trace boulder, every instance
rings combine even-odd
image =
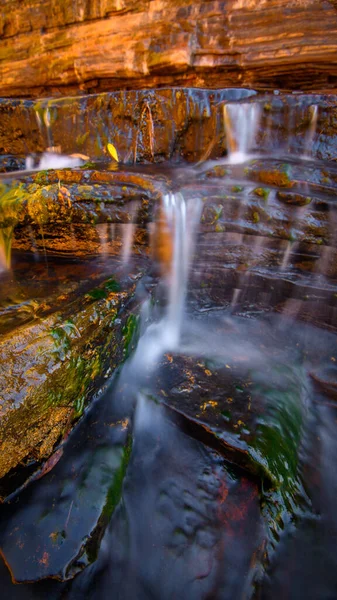
[[[29,286],[20,272],[14,269],[14,278],[19,277],[20,284],[4,285],[2,289],[0,315],[1,340],[0,345],[0,399],[0,478],[20,465],[34,470],[52,454],[54,447],[67,437],[74,423],[82,414],[88,402],[99,394],[108,378],[129,353],[135,331],[138,300],[133,300],[137,281],[144,271],[144,265],[122,277],[120,268],[110,262],[104,269],[94,268],[87,264],[65,265],[59,259],[55,265],[49,260],[47,265],[28,270],[28,278],[34,277],[34,282]],[[1,483],[1,493],[4,497],[18,484],[17,480],[9,475]]]

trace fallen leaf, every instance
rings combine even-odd
[[[107,145],[107,149],[111,157],[117,162],[119,162],[117,151],[115,147],[112,143],[108,143]]]

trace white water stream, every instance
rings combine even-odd
[[[224,104],[224,118],[227,142],[229,162],[233,164],[245,162],[250,156],[256,144],[256,137],[260,121],[261,111],[261,107],[259,103],[253,102],[252,103]]]
[[[302,159],[313,159],[313,148],[317,132],[319,113],[319,107],[315,104],[296,107],[290,112],[288,121],[285,121],[285,139],[279,138],[279,127],[275,127],[273,123],[272,103],[268,103],[268,111],[264,113],[264,104],[256,101],[250,102],[226,103],[223,107],[224,125],[227,143],[228,160],[229,164],[240,164],[258,155],[261,150],[265,153],[270,150],[277,151],[283,148],[287,154],[298,154],[298,141]],[[298,133],[295,126],[303,121],[307,122],[305,134],[301,129]],[[262,137],[258,135],[262,126],[263,133]],[[263,139],[263,147],[260,146]]]
[[[312,105],[309,107],[310,115],[310,120],[304,142],[304,149],[303,158],[312,158],[312,150],[317,128],[318,114],[318,105]]]
[[[158,359],[165,352],[177,350],[180,344],[182,324],[183,323],[189,271],[192,263],[196,232],[200,217],[202,203],[199,198],[192,199],[187,202],[181,193],[175,193],[170,192],[162,197],[162,209],[161,218],[166,220],[165,226],[169,232],[169,242],[172,246],[171,255],[171,263],[168,267],[163,279],[166,300],[163,312],[160,316],[159,320],[155,320],[154,311],[151,307],[151,302],[147,301],[144,306],[141,317],[141,328],[143,332],[131,362],[133,368],[150,368],[155,367]]]
[[[27,171],[38,170],[73,168],[79,167],[84,164],[84,160],[77,156],[69,156],[54,152],[50,152],[46,151],[48,152],[43,153],[40,158],[36,161],[33,156],[27,156],[26,161],[25,167]]]

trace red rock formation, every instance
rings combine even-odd
[[[38,0],[2,0],[2,11],[0,17],[0,79],[2,96],[38,96],[100,91],[110,89],[126,89],[177,85],[207,87],[243,86],[250,87],[313,90],[337,89],[337,4],[335,0],[187,0],[46,0],[42,3]]]

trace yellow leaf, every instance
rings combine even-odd
[[[107,145],[107,149],[109,153],[114,160],[118,162],[119,161],[117,151],[115,147],[112,143],[108,143]]]

